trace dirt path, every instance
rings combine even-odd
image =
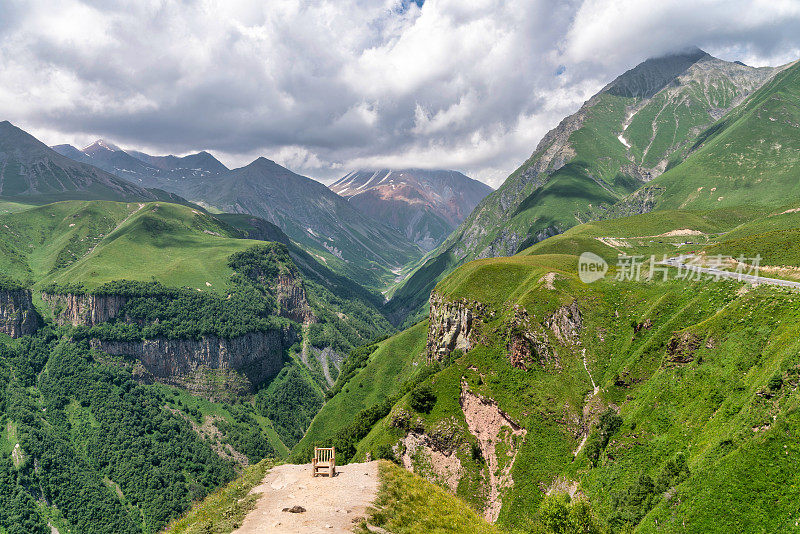
[[[600,387],[597,386],[588,368],[586,354],[586,350],[585,347],[582,351],[583,364],[586,371],[590,378],[593,389],[592,393],[588,394],[584,404],[584,418],[588,415],[586,412],[586,407],[600,393]],[[588,428],[586,433],[583,437],[577,449],[573,452],[573,456],[577,456],[584,447],[588,439],[589,435]]]
[[[128,214],[122,221],[118,223],[114,229],[109,232],[102,238],[97,241],[94,245],[90,247],[87,251],[82,257],[86,257],[90,255],[104,239],[112,234],[125,224],[129,219],[141,211],[145,207],[146,203],[138,203],[138,208],[134,211]]]
[[[366,509],[375,499],[378,488],[378,462],[352,464],[337,467],[337,477],[310,477],[311,464],[299,465],[281,465],[270,470],[260,485],[254,488],[252,493],[262,493],[254,510],[247,515],[242,525],[234,534],[279,533],[283,534],[350,533],[354,527],[353,519],[365,516]],[[301,505],[307,511],[302,513],[290,513],[281,510]]]

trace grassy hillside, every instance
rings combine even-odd
[[[447,533],[460,534],[492,534],[500,531],[484,521],[462,501],[422,478],[406,471],[391,463],[384,461],[379,465],[381,484],[374,508],[370,513],[369,524],[397,534]],[[371,532],[363,524],[358,532]]]
[[[150,280],[154,278],[168,285],[183,285],[204,290],[210,288],[221,289],[232,272],[227,264],[229,256],[256,244],[256,242],[238,239],[233,230],[224,226],[212,217],[197,211],[175,205],[158,203],[144,206],[132,213],[101,240],[88,256],[80,258],[52,279],[55,283],[80,282],[90,288],[115,279]]]
[[[0,222],[7,230],[0,238],[3,254],[0,261],[8,274],[32,284],[44,285],[51,282],[83,284],[90,289],[112,280],[123,279],[147,281],[155,279],[169,285],[183,285],[204,290],[223,287],[232,271],[227,265],[227,256],[255,245],[255,241],[242,240],[238,231],[205,213],[183,206],[165,203],[126,203],[91,201],[66,201],[37,207],[0,216]]]
[[[331,440],[337,432],[352,422],[353,415],[379,404],[385,399],[398,393],[404,381],[410,379],[424,364],[424,354],[427,323],[422,322],[380,343],[370,355],[353,370],[355,374],[348,380],[337,384],[341,392],[329,400],[315,417],[300,443],[295,447],[299,451],[311,447],[316,443],[324,443]]]
[[[658,209],[677,208],[707,209],[756,203],[771,206],[779,206],[792,199],[800,198],[798,186],[798,159],[800,155],[800,106],[800,64],[795,64],[782,72],[756,92],[744,103],[703,133],[694,146],[695,151],[691,157],[655,180],[649,185],[663,187],[664,191],[656,205]]]
[[[605,279],[586,285],[577,278],[577,254],[590,249],[612,260],[618,254],[668,254],[749,250],[746,243],[761,244],[774,265],[796,265],[792,251],[784,247],[800,225],[792,206],[775,209],[733,208],[699,212],[669,211],[583,225],[538,244],[513,257],[479,260],[462,266],[437,285],[436,292],[446,301],[469,307],[475,315],[472,351],[455,353],[439,362],[437,371],[401,398],[358,444],[356,457],[391,457],[465,500],[504,530],[553,531],[552,510],[587,514],[588,522],[615,532],[633,528],[642,532],[786,531],[794,528],[797,514],[793,457],[800,426],[796,388],[800,385],[797,292],[768,286],[753,287],[730,281],[674,279],[650,282],[616,281],[614,263]],[[330,403],[347,407],[354,388],[338,393]],[[374,353],[369,364],[378,367],[379,360],[404,356]],[[564,504],[554,495],[571,493],[573,504]],[[434,400],[431,406],[418,403],[425,394]],[[503,503],[499,511],[487,505],[498,499]],[[509,423],[491,427],[494,417]],[[692,229],[691,235],[674,231]]]
[[[681,162],[702,140],[697,137],[721,116],[732,116],[737,105],[774,74],[774,69],[757,69],[716,59],[697,49],[680,54],[648,60],[620,76],[582,106],[578,112],[566,118],[543,138],[530,158],[508,177],[500,188],[481,202],[467,219],[393,294],[390,309],[399,315],[418,312],[435,284],[455,267],[476,258],[510,256],[540,241],[589,220],[645,211],[653,207],[649,201],[644,209],[628,199],[624,208],[611,207],[643,186],[661,192],[667,178],[650,181]],[[662,208],[681,208],[683,203],[663,204]],[[697,208],[712,209],[718,205],[705,205]],[[695,182],[688,178],[685,182],[687,188]],[[672,193],[661,198],[676,199]],[[719,205],[732,206],[742,202]]]

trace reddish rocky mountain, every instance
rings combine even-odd
[[[399,170],[381,169],[353,171],[332,185],[331,190],[345,198],[358,210],[394,228],[426,250],[431,250],[444,240],[466,217],[482,199],[492,191],[490,187],[459,172],[446,170],[403,169]]]

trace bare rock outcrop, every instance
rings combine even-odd
[[[493,522],[497,520],[502,506],[503,496],[508,488],[513,487],[513,479],[511,473],[516,457],[527,432],[500,409],[496,402],[485,398],[469,390],[463,383],[460,403],[469,431],[478,441],[482,456],[487,464],[489,492],[484,516],[487,521]]]
[[[476,325],[486,314],[486,307],[480,302],[463,299],[454,301],[447,300],[442,296],[433,292],[430,299],[430,320],[426,346],[428,361],[440,360],[454,350],[468,351],[474,346],[476,333],[475,329]]]
[[[689,332],[675,333],[666,345],[667,355],[668,362],[675,364],[681,364],[688,363],[694,360],[694,354],[701,346],[703,339],[696,334]]]
[[[579,340],[580,333],[582,328],[582,315],[576,301],[573,300],[570,304],[560,307],[549,317],[545,321],[545,326],[550,328],[558,341],[565,345],[570,344],[576,344]]]
[[[276,285],[276,293],[279,309],[279,315],[290,319],[300,323],[308,324],[318,322],[307,300],[305,292],[301,280],[291,275],[283,273],[277,276]]]
[[[455,494],[464,472],[463,467],[457,453],[467,446],[460,438],[457,425],[452,419],[440,421],[434,428],[427,429],[421,428],[415,428],[409,431],[400,443],[400,461],[405,468],[426,478],[444,485]]]
[[[244,389],[259,385],[282,368],[285,350],[296,341],[296,333],[290,329],[263,332],[253,332],[230,339],[213,336],[206,336],[199,339],[147,339],[139,341],[116,341],[92,339],[92,347],[112,355],[133,357],[144,367],[136,373],[139,379],[145,381],[155,381],[185,388],[198,395],[212,398],[220,393],[212,382],[225,382],[229,394],[245,393]],[[237,384],[237,374],[245,375],[249,384]]]
[[[576,300],[568,304],[560,307],[540,323],[533,320],[523,306],[513,305],[513,314],[504,326],[507,337],[507,347],[512,365],[517,368],[528,369],[535,365],[545,366],[550,365],[560,368],[560,363],[556,352],[553,348],[553,338],[563,345],[572,346],[579,344],[581,330],[583,326],[582,314]],[[493,317],[493,313],[482,303],[465,299],[449,300],[435,292],[430,297],[430,314],[426,348],[428,361],[440,361],[454,350],[470,351],[481,337],[479,325],[487,318]]]
[[[4,333],[14,338],[16,338],[26,335],[32,334],[40,327],[40,318],[33,305],[30,289],[12,289],[10,290],[0,290],[0,333]]]
[[[128,301],[128,297],[117,295],[54,294],[42,293],[43,300],[53,308],[56,321],[59,325],[86,326],[94,326],[112,319],[116,318],[122,308]]]
[[[511,364],[516,368],[530,369],[535,365],[543,367],[551,366],[557,369],[561,369],[561,363],[556,350],[551,342],[552,337],[563,345],[574,346],[578,344],[583,324],[581,312],[576,300],[569,304],[559,308],[548,317],[540,324],[533,320],[523,306],[515,305],[513,309],[513,315],[506,329],[508,338],[507,347]]]
[[[527,370],[536,365],[543,367],[551,364],[560,369],[560,363],[557,356],[551,347],[549,339],[543,327],[532,320],[524,307],[515,304],[513,311],[513,316],[510,323],[506,327],[508,334],[507,348],[510,362],[514,367]]]

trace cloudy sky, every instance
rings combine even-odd
[[[0,119],[7,119],[50,144],[69,142],[82,147],[100,136],[123,146],[158,154],[208,150],[232,167],[263,155],[302,173],[327,182],[355,168],[373,166],[452,168],[496,186],[532,152],[541,136],[613,78],[646,58],[695,44],[722,59],[738,59],[752,65],[778,65],[800,58],[800,0],[639,0],[452,0],[212,1],[2,0],[0,8]]]

